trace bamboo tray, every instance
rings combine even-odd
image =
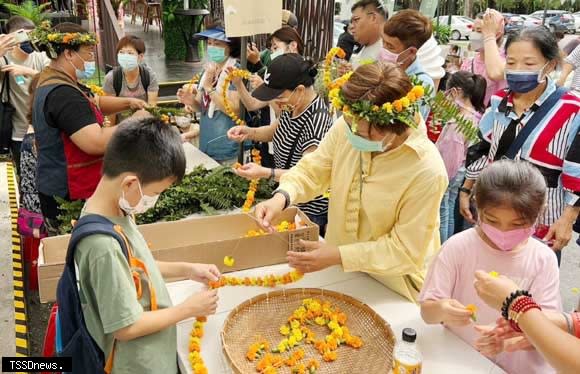
[[[249,362],[245,357],[248,347],[259,339],[265,339],[274,347],[284,338],[279,332],[280,326],[286,323],[293,311],[300,306],[304,298],[315,298],[329,302],[334,306],[339,308],[349,317],[346,324],[353,335],[360,336],[363,341],[363,346],[357,350],[343,345],[338,350],[338,359],[327,364],[311,344],[304,344],[300,346],[306,353],[305,363],[313,357],[321,364],[317,374],[358,373],[389,373],[392,369],[393,351],[395,343],[395,338],[390,325],[368,306],[349,296],[337,292],[314,288],[312,289],[292,289],[269,292],[255,297],[241,304],[228,315],[221,333],[222,346],[225,356],[235,374],[247,374],[256,373],[256,362]],[[326,327],[310,326],[319,339],[327,335],[328,331]],[[290,367],[281,367],[277,373],[291,373]],[[285,352],[284,357],[290,355]]]

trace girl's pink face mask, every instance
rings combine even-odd
[[[534,226],[506,231],[502,231],[490,225],[480,221],[479,225],[481,229],[490,240],[502,251],[511,251],[520,244],[531,237],[535,231]]]

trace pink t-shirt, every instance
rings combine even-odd
[[[474,57],[466,59],[463,63],[460,70],[474,73],[482,76],[486,79],[487,85],[486,92],[484,102],[486,106],[489,105],[491,96],[497,92],[507,87],[507,82],[504,80],[498,81],[494,81],[489,78],[486,70],[485,63],[480,53],[477,53]],[[505,51],[502,49],[500,49],[500,55],[505,62]]]
[[[528,290],[543,309],[560,311],[562,309],[559,288],[559,274],[556,257],[551,249],[535,239],[529,239],[527,244],[516,252],[503,252],[492,248],[483,241],[474,228],[455,235],[446,241],[437,257],[431,265],[419,301],[447,299],[455,299],[464,305],[473,304],[477,306],[477,325],[494,325],[501,313],[487,306],[478,296],[473,285],[475,270],[495,271],[512,279],[523,289]],[[537,351],[523,352],[503,353],[495,357],[493,361],[510,374],[551,374],[555,372]],[[449,327],[453,332],[473,347],[479,335],[471,325],[466,327]]]

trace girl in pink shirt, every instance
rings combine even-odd
[[[480,269],[501,274],[513,279],[521,289],[528,290],[543,309],[560,311],[559,276],[557,262],[552,250],[540,241],[532,237],[535,223],[545,206],[546,198],[546,185],[542,174],[532,165],[525,162],[502,160],[493,163],[481,173],[477,182],[475,197],[480,221],[476,227],[453,236],[444,244],[439,254],[430,267],[420,298],[422,316],[425,322],[431,324],[441,323],[452,330],[455,334],[487,356],[510,374],[551,374],[555,372],[536,351],[504,352],[500,342],[489,344],[489,339],[482,338],[481,334],[493,329],[500,313],[486,305],[477,295],[473,285],[473,274]],[[475,314],[465,307],[471,303],[477,308]]]

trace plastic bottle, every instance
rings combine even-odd
[[[422,367],[422,356],[415,342],[416,342],[417,334],[415,330],[410,328],[404,328],[402,334],[402,340],[396,344],[394,351],[394,355],[393,374],[420,374]]]

